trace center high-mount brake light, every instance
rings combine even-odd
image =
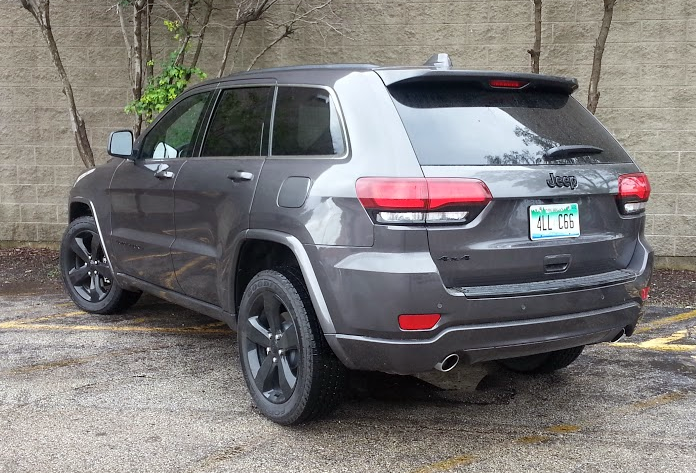
[[[461,224],[469,222],[475,218],[492,199],[491,193],[485,183],[477,179],[461,178],[359,178],[356,183],[356,192],[360,201],[376,223],[401,225],[430,224]]]
[[[618,183],[619,191],[617,197],[617,202],[621,213],[625,215],[637,214],[644,211],[651,192],[651,187],[647,176],[643,173],[633,173],[619,176]]]
[[[521,89],[529,83],[524,81],[505,79],[489,79],[489,85],[494,88]]]

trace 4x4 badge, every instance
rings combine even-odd
[[[555,176],[554,173],[549,173],[549,179],[546,180],[547,185],[551,188],[558,187],[570,187],[573,191],[577,186],[577,179],[573,176]]]

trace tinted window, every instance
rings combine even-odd
[[[259,156],[267,154],[266,150],[268,123],[270,117],[269,104],[272,88],[268,87],[255,87],[223,90],[206,135],[201,153],[202,156]]]
[[[421,165],[516,165],[545,164],[543,156],[547,150],[562,145],[588,145],[602,148],[604,153],[553,160],[552,164],[603,163],[630,162],[630,158],[615,140],[584,107],[572,98],[562,93],[527,91],[489,91],[463,84],[443,83],[422,83],[393,86],[389,89]]]
[[[340,155],[344,153],[345,147],[342,131],[337,111],[329,93],[325,90],[316,88],[294,87],[279,87],[276,105],[273,133],[273,155],[297,156],[306,155]]]
[[[193,152],[195,138],[200,125],[204,109],[210,94],[206,92],[185,98],[166,113],[164,117],[156,123],[148,133],[141,148],[141,158],[149,159],[164,159],[180,157],[190,157]]]

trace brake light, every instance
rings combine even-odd
[[[483,181],[475,179],[457,178],[361,178],[356,181],[356,193],[361,203],[377,223],[393,224],[454,223],[465,223],[474,219],[492,199],[490,191]]]
[[[401,314],[398,318],[399,327],[403,330],[431,330],[439,321],[442,315],[438,314]]]
[[[639,213],[645,210],[651,191],[651,187],[647,176],[643,173],[634,173],[619,175],[618,183],[619,191],[617,197],[620,212],[627,215]]]
[[[517,80],[499,79],[492,79],[488,81],[490,86],[496,88],[502,88],[521,89],[529,83],[527,82]]]

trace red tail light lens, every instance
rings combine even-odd
[[[427,208],[428,196],[428,189],[426,181],[422,179],[362,178],[356,182],[356,189],[358,197],[365,208],[388,210],[423,210]]]
[[[399,327],[403,330],[431,330],[439,321],[442,315],[438,314],[401,314],[398,318]]]
[[[619,192],[617,197],[621,213],[626,214],[635,214],[644,211],[651,192],[651,187],[647,176],[643,173],[633,173],[629,174],[620,175],[618,181]]]
[[[356,190],[359,200],[377,223],[395,224],[450,223],[463,223],[473,220],[493,198],[487,186],[481,180],[464,178],[360,178],[356,183]]]
[[[491,201],[492,197],[489,189],[482,181],[475,179],[458,179],[436,178],[426,178],[427,184],[429,204],[427,209],[432,210],[450,206],[457,206],[461,204],[475,204],[484,205]]]
[[[651,192],[651,188],[647,176],[643,173],[636,173],[632,174],[627,174],[619,176],[619,198],[624,199],[629,199],[643,202],[648,200]]]
[[[517,80],[497,79],[492,79],[488,82],[490,86],[496,88],[502,88],[521,89],[529,83],[527,82]]]

